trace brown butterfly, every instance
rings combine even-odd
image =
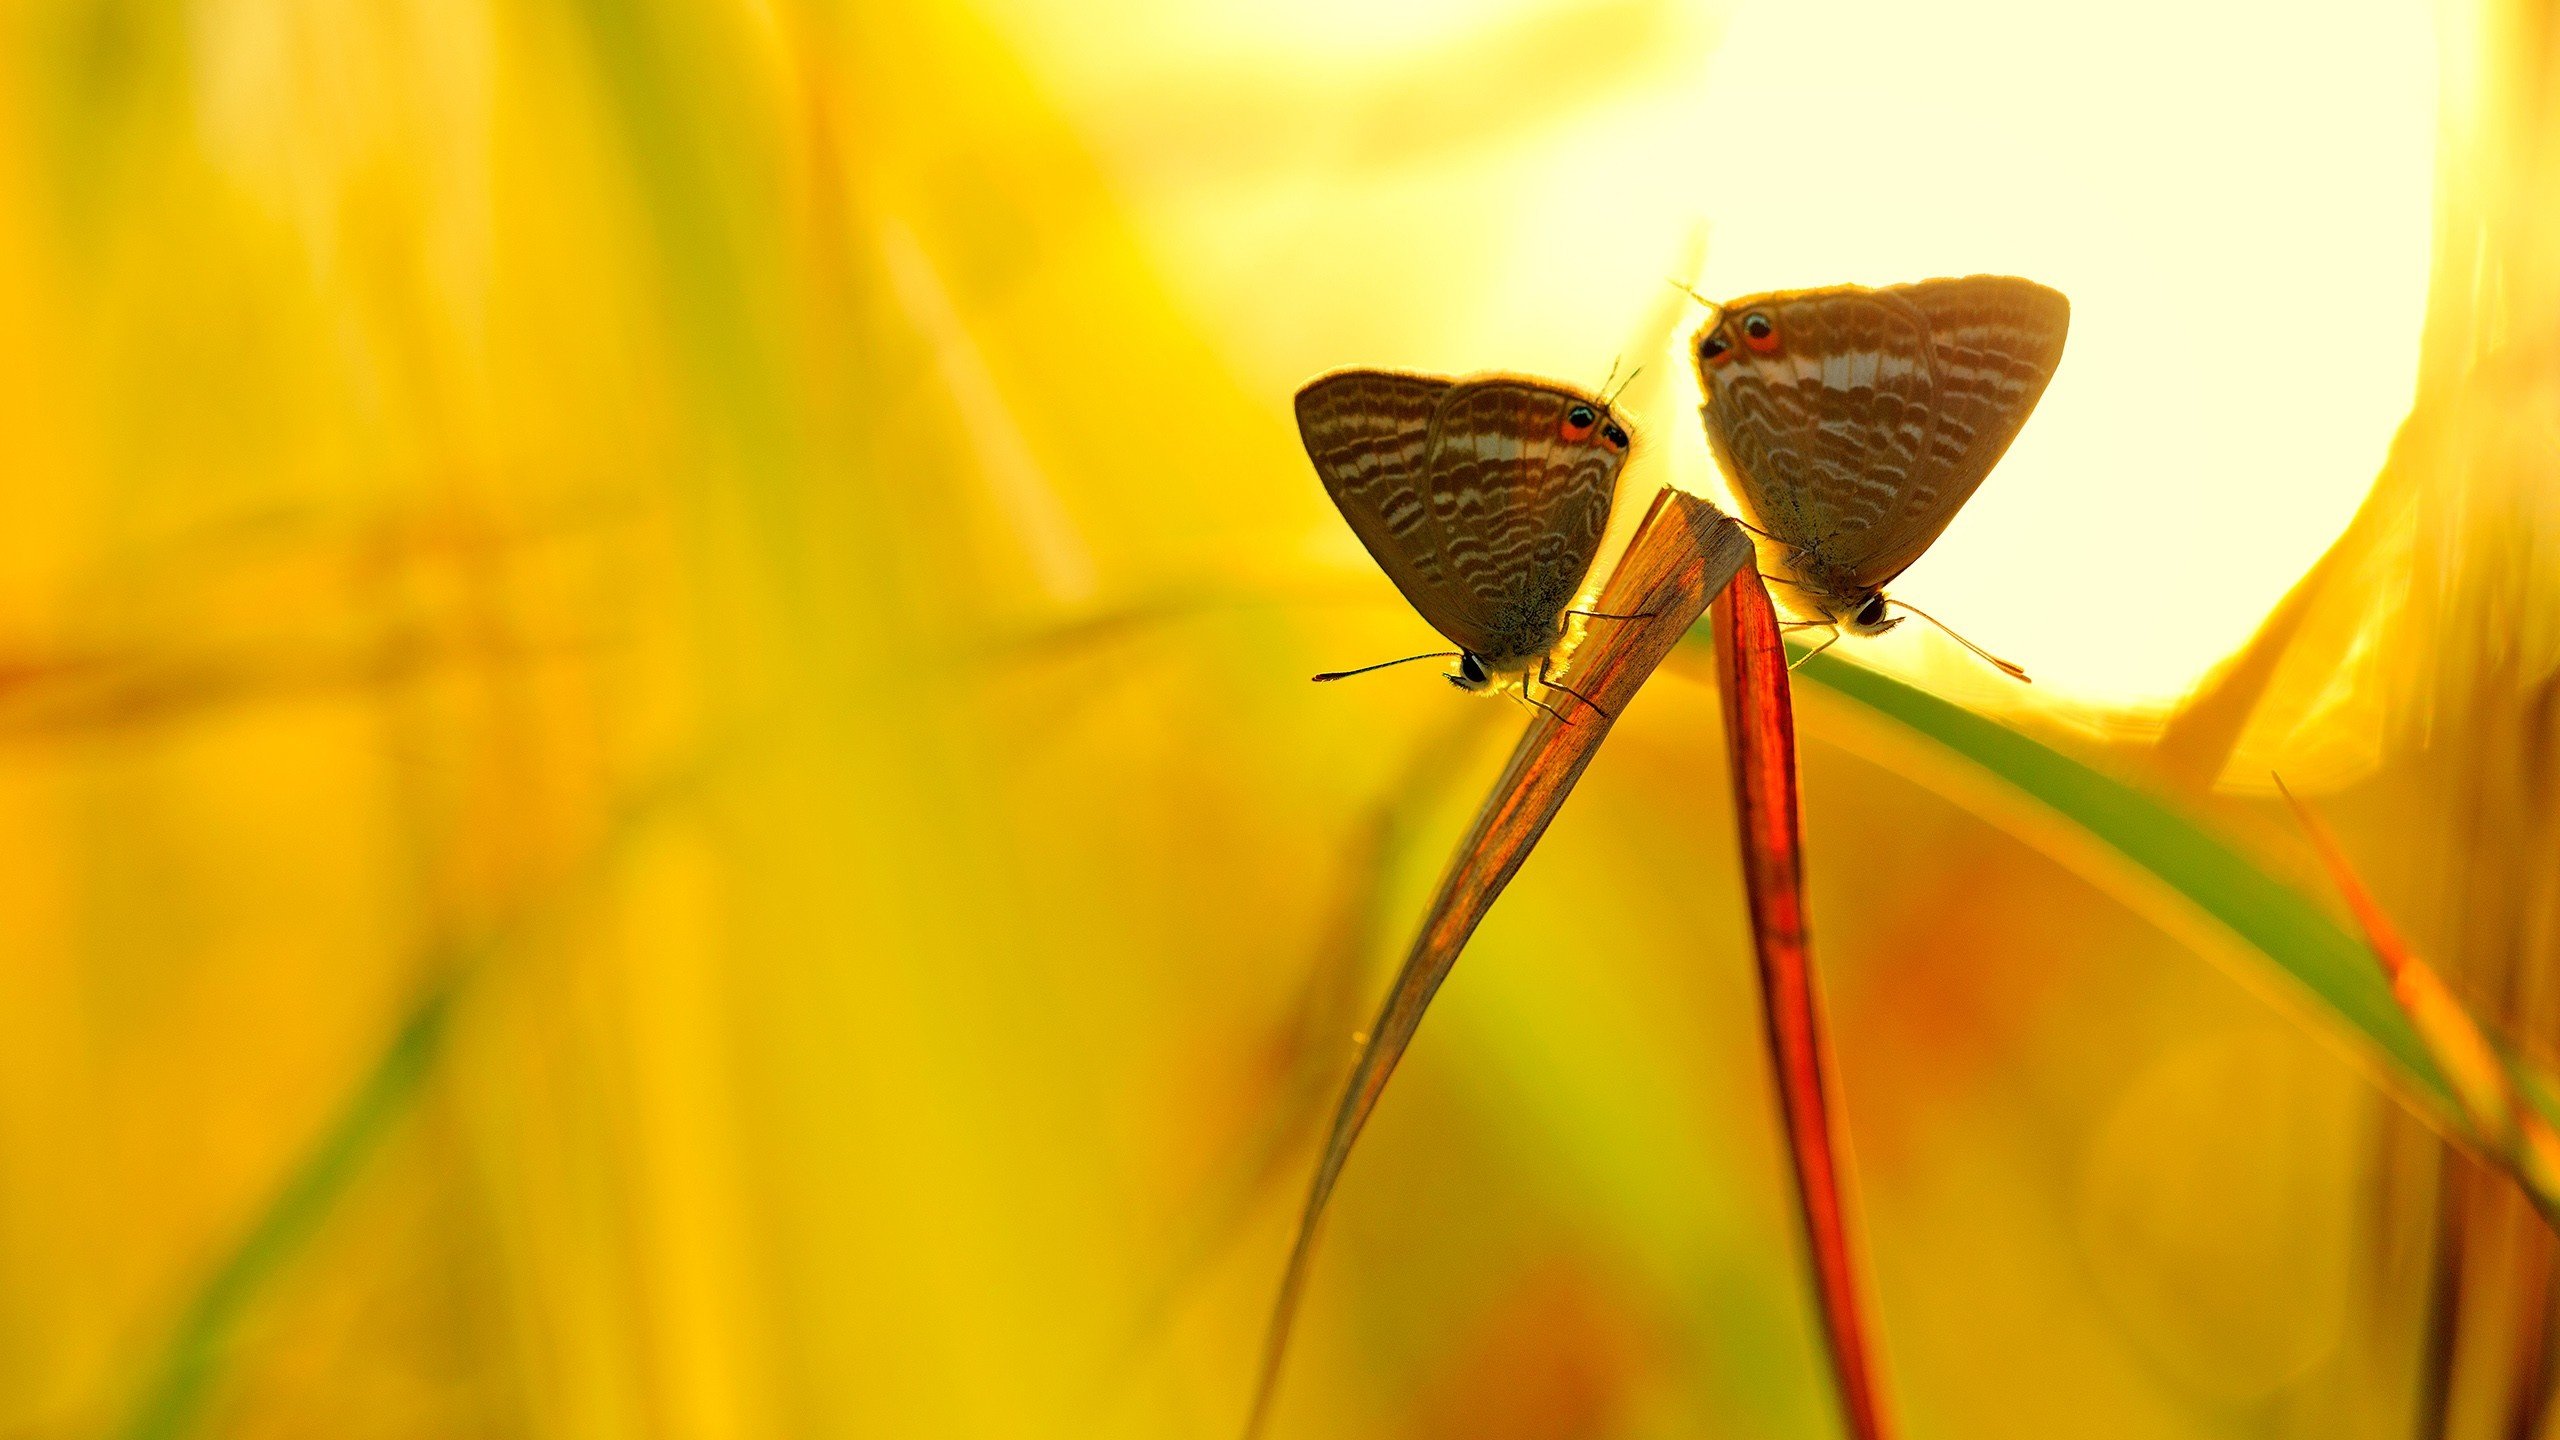
[[[1568,608],[1590,569],[1610,514],[1617,479],[1634,441],[1607,401],[1554,382],[1498,374],[1452,379],[1356,369],[1322,377],[1301,389],[1294,402],[1302,438],[1325,487],[1362,543],[1423,619],[1460,648],[1313,677],[1321,682],[1418,659],[1456,658],[1450,682],[1475,693],[1515,679],[1526,699],[1530,679],[1590,702],[1546,677],[1553,653],[1566,633]]]
[[[1780,549],[1774,578],[1798,592],[1797,609],[1833,632],[1875,636],[1901,622],[1885,612],[1889,604],[1938,621],[1882,591],[1938,538],[2018,434],[2059,365],[2069,319],[2069,301],[2055,290],[2015,277],[1976,276],[1873,289],[1854,286],[1753,295],[1727,304],[1694,339],[1708,438],[1751,524]],[[2024,672],[1956,636],[1974,652],[2022,681]]]

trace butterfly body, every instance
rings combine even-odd
[[[2014,440],[2058,366],[2068,326],[2069,302],[2057,291],[2016,277],[1974,276],[1883,288],[1845,287],[1754,295],[1726,304],[1692,342],[1704,394],[1707,436],[1748,519],[1775,547],[1771,568],[1791,592],[1791,608],[1851,634],[1872,635],[1894,627],[1883,590],[1934,542]]]
[[[1328,374],[1301,389],[1294,404],[1303,441],[1325,487],[1364,546],[1423,618],[1458,647],[1451,683],[1474,692],[1540,676],[1567,632],[1569,607],[1593,564],[1632,438],[1604,400],[1553,382],[1501,374],[1450,379],[1375,369]]]

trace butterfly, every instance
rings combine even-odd
[[[1565,636],[1570,605],[1590,570],[1611,511],[1618,476],[1635,443],[1608,401],[1555,382],[1507,375],[1448,378],[1375,370],[1351,370],[1323,376],[1299,390],[1294,405],[1303,443],[1327,491],[1369,553],[1423,619],[1459,648],[1314,677],[1321,682],[1418,659],[1455,658],[1450,683],[1479,694],[1513,680],[1528,700],[1530,680],[1590,702],[1547,676],[1554,652]]]
[[[2069,320],[2069,301],[2056,290],[2016,277],[1975,276],[1872,289],[1852,286],[1754,295],[1730,302],[1693,339],[1708,439],[1753,527],[1777,546],[1774,578],[1797,593],[1796,609],[1833,634],[1877,635],[1901,623],[1888,604],[1944,625],[1883,590],[1928,549],[2014,441],[2059,365]],[[1949,631],[1960,643],[2020,680],[2026,673]]]

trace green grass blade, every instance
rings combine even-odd
[[[2273,875],[2174,802],[2087,765],[2007,726],[1867,668],[1830,656],[1817,656],[1794,671],[1798,684],[1810,683],[1975,764],[2069,823],[2138,872],[2186,901],[2270,963],[2290,989],[2336,1020],[2377,1064],[2405,1100],[2433,1112],[2425,1118],[2460,1130],[2450,1089],[2393,996],[2373,953],[2318,901]],[[1710,634],[1701,626],[1683,642],[1702,658],[1712,654]]]
[[[118,1433],[125,1440],[174,1440],[192,1427],[239,1318],[248,1305],[301,1248],[417,1096],[441,1043],[453,993],[450,981],[435,985],[419,1000],[329,1127],[317,1138],[264,1211],[201,1286],[142,1387],[136,1408]]]

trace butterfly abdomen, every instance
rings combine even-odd
[[[1522,669],[1551,653],[1566,630],[1563,613],[1578,591],[1582,577],[1550,567],[1522,570],[1510,590],[1489,603],[1484,648],[1479,652],[1488,666],[1498,672]]]

